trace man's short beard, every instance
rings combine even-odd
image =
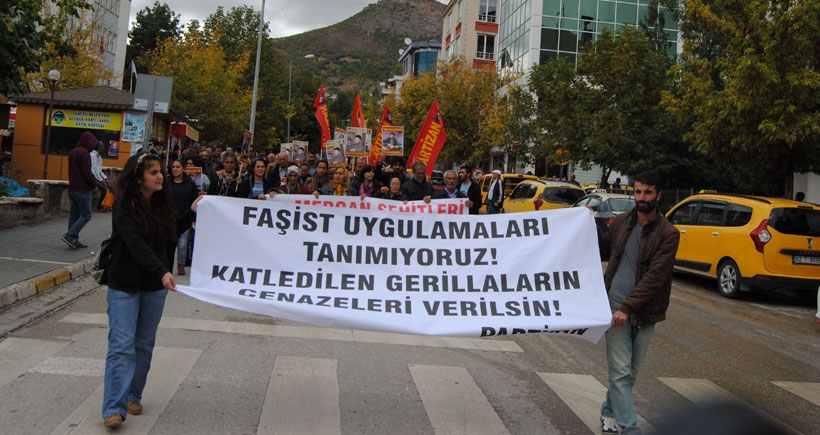
[[[643,213],[649,213],[656,209],[657,205],[657,201],[646,201],[644,202],[640,202],[636,203],[637,210]]]

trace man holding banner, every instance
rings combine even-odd
[[[611,328],[606,333],[609,388],[601,409],[602,433],[618,433],[619,426],[622,434],[640,434],[632,391],[639,370],[653,335],[655,323],[664,320],[670,297],[673,265],[680,238],[679,232],[658,210],[660,178],[656,172],[647,170],[634,178],[634,196],[637,206],[629,213],[624,213],[616,217],[605,234],[601,235],[601,257],[609,259],[604,278],[612,313]]]

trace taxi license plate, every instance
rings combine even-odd
[[[820,265],[820,257],[800,256],[793,256],[793,264],[801,264]]]

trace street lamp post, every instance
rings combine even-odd
[[[252,97],[252,102],[249,126],[249,130],[251,135],[251,144],[253,144],[254,138],[256,110],[258,87],[260,64],[262,40],[264,24],[264,20],[265,0],[262,0],[262,7],[260,15],[260,20],[258,32],[257,50],[255,62],[255,67]]]
[[[50,93],[50,99],[48,119],[45,148],[44,165],[42,179],[48,179],[48,160],[50,144],[52,121],[53,116],[54,94],[56,82],[60,80],[61,75],[58,70],[54,69],[49,71],[48,74]]]
[[[288,107],[287,130],[287,138],[286,142],[290,144],[290,125],[292,116],[290,112],[291,108],[291,95],[292,73],[293,59],[290,59],[289,64],[288,92]],[[309,59],[315,56],[312,54],[308,54],[303,57],[303,59]]]

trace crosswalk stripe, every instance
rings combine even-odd
[[[267,325],[252,323],[166,317],[162,317],[160,328],[178,329],[269,336],[275,337],[317,339],[384,344],[389,344],[443,348],[512,352],[524,352],[514,341],[492,339],[477,339],[453,337],[431,337],[390,333],[314,327],[282,325]],[[107,315],[100,313],[72,313],[60,320],[61,322],[102,325],[108,325]]]
[[[721,387],[706,379],[696,379],[659,377],[658,380],[665,384],[692,402],[699,406],[706,406],[716,402],[726,402],[741,403],[745,405],[743,401]]]
[[[459,367],[418,365],[408,365],[416,384],[424,406],[436,434],[440,435],[451,434],[509,434],[507,429],[472,378],[466,369]]]
[[[257,434],[295,435],[300,434],[310,435],[315,434],[332,435],[341,434],[341,421],[337,372],[337,360],[328,359],[288,356],[278,356],[274,365],[257,429]]]
[[[104,376],[105,364],[105,359],[80,358],[74,357],[51,357],[31,368],[29,372],[48,374],[78,376]]]
[[[816,405],[820,406],[820,383],[798,382],[772,382],[776,385]]]
[[[41,361],[60,351],[69,344],[69,341],[58,341],[10,337],[0,342],[0,368],[0,388],[26,372]]]
[[[607,388],[593,377],[588,375],[537,372],[542,379],[559,397],[582,422],[593,432],[600,433],[601,429],[601,405],[606,396]],[[654,427],[638,415],[638,426],[645,432],[654,432]]]
[[[715,403],[724,402],[738,404],[748,409],[753,410],[790,431],[790,433],[799,434],[800,432],[777,420],[767,413],[755,408],[748,403],[729,392],[711,381],[704,379],[679,378],[659,377],[658,379],[669,387],[700,407],[709,406]]]
[[[141,416],[128,416],[127,420],[117,432],[119,435],[148,434],[163,410],[186,377],[201,353],[200,349],[170,348],[156,347],[153,354],[151,370],[149,374],[142,401],[144,412]],[[102,424],[101,409],[105,384],[101,384],[86,400],[53,431],[52,435],[75,434],[102,435],[111,433]]]

